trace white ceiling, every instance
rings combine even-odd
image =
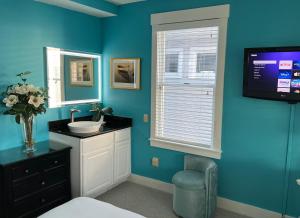
[[[107,1],[117,5],[120,5],[132,3],[137,2],[144,1],[146,0],[105,0]]]
[[[71,10],[87,14],[93,16],[100,17],[100,18],[104,17],[108,17],[115,16],[117,15],[106,11],[101,10],[91,7],[74,2],[70,0],[36,0],[34,1],[41,2],[47,4],[53,5]]]

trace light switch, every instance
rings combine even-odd
[[[143,119],[145,123],[148,123],[149,122],[149,118],[148,114],[144,114],[144,115]]]
[[[153,157],[152,160],[152,166],[155,167],[159,167],[159,158],[155,157]]]

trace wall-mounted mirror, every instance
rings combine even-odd
[[[48,103],[50,108],[60,107],[64,105],[98,102],[101,101],[101,56],[93,54],[69,51],[57,48],[47,47],[46,49],[47,71],[47,79],[49,100]]]

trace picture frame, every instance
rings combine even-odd
[[[91,58],[79,58],[77,59],[71,59],[69,65],[70,63],[70,85],[75,86],[93,86],[94,84],[94,80],[93,59]]]
[[[140,89],[140,58],[111,58],[110,71],[111,84],[111,88],[118,89],[131,89],[136,90]]]

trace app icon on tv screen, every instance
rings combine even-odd
[[[280,71],[282,69],[292,69],[293,65],[293,61],[291,60],[280,60],[279,63],[279,67]]]
[[[300,69],[300,60],[297,60],[293,62],[293,69]]]
[[[277,87],[284,87],[289,88],[290,86],[290,84],[291,80],[289,79],[278,79],[278,83]]]
[[[300,79],[293,79],[291,82],[291,87],[296,88],[300,88]]]
[[[279,73],[278,78],[281,79],[291,79],[292,75],[292,72],[290,71],[279,71]]]
[[[289,93],[290,92],[290,88],[277,88],[277,92]]]
[[[294,71],[293,72],[293,77],[295,78],[296,77],[300,77],[300,70],[296,70]]]

